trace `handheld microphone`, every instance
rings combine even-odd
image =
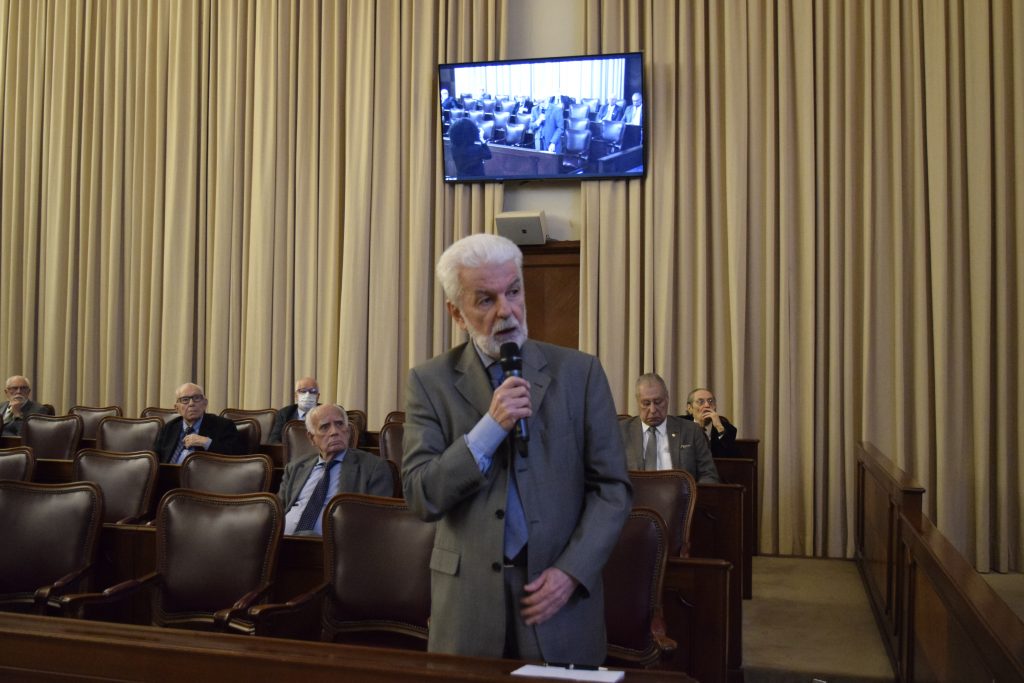
[[[519,346],[514,342],[507,342],[501,345],[500,352],[500,365],[503,371],[505,378],[512,377],[522,377],[522,359]],[[521,418],[515,423],[514,434],[516,439],[523,443],[529,442],[527,423],[526,418]]]

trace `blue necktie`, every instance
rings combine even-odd
[[[185,446],[184,441],[187,436],[195,432],[193,426],[189,425],[185,429],[181,437],[180,438],[170,462],[172,464],[180,464]]]
[[[331,476],[331,468],[341,461],[336,457],[327,463],[317,465],[324,468],[324,474],[311,494],[309,499],[296,526],[296,532],[313,530],[317,519],[321,516],[325,504]]]
[[[505,558],[514,559],[526,545],[528,540],[528,529],[524,511],[519,493],[514,464],[516,450],[514,444],[510,444],[509,455],[509,469],[507,498],[505,519],[504,552]],[[503,372],[499,363],[495,362],[488,367],[492,388],[496,389],[504,381]]]

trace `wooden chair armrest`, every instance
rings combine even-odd
[[[258,601],[269,591],[272,586],[272,582],[267,582],[258,588],[245,594],[239,599],[229,608],[217,611],[214,615],[214,624],[217,629],[223,631],[228,629],[232,621],[237,619],[246,615],[251,606]]]
[[[61,616],[69,616],[77,618],[84,618],[84,610],[91,606],[115,604],[135,594],[143,588],[155,583],[159,580],[159,574],[154,572],[140,578],[127,580],[110,587],[99,593],[85,593],[62,595],[52,604],[60,610]]]
[[[263,604],[250,608],[247,616],[255,624],[255,635],[316,639],[319,633],[321,606],[330,584],[325,582],[305,593],[299,595],[284,603]]]
[[[34,601],[38,612],[44,614],[48,605],[49,605],[71,587],[75,585],[92,570],[93,565],[89,564],[82,568],[57,579],[54,583],[38,588],[34,595]]]
[[[652,618],[651,627],[652,636],[659,649],[662,654],[674,652],[678,646],[675,640],[667,636],[665,622],[661,606],[659,605],[656,610],[655,614]]]

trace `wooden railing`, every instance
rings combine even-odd
[[[249,680],[321,682],[358,681],[362,683],[486,681],[524,680],[510,675],[522,662],[327,643],[264,638],[16,614],[0,613],[0,680],[121,680],[217,682]],[[625,670],[625,682],[693,681],[689,676],[676,672]]]
[[[921,501],[924,489],[868,442],[858,445],[856,496],[856,559],[899,682],[930,681],[957,683],[964,681],[1024,681],[1024,623],[922,513]]]

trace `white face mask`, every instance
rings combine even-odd
[[[297,403],[300,410],[304,412],[307,412],[317,405],[318,394],[311,392],[298,392],[298,399]]]

